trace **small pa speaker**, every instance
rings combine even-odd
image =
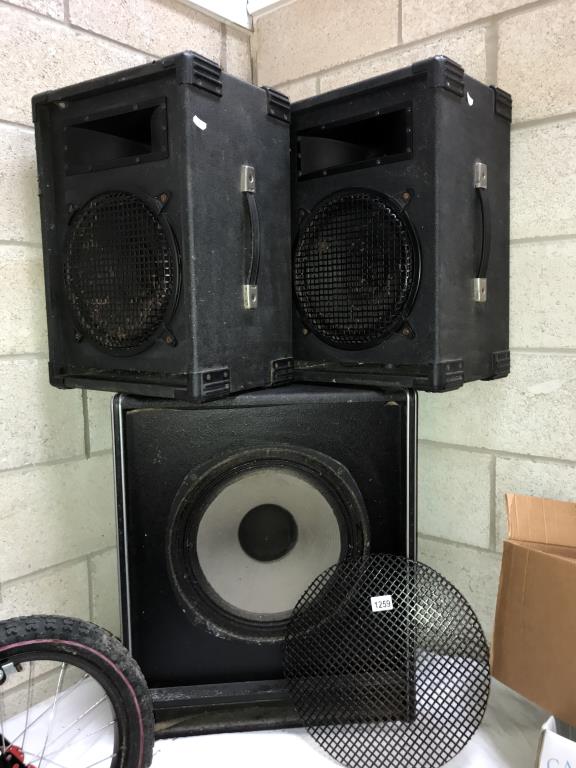
[[[382,392],[367,389],[293,385],[232,397],[204,405],[120,396],[114,400],[114,428],[119,524],[123,635],[152,689],[157,714],[189,714],[200,731],[297,723],[283,678],[284,637],[293,609],[311,581],[332,564],[378,552],[414,557],[415,553],[415,468],[416,400],[412,391]]]
[[[83,387],[155,396],[207,400],[237,391],[279,383],[291,376],[291,331],[289,217],[289,101],[279,93],[251,85],[221,72],[219,65],[193,53],[183,53],[136,68],[36,96],[32,102],[36,133],[44,253],[51,381],[58,387]]]
[[[509,309],[509,188],[511,97],[503,91],[469,78],[458,64],[444,57],[436,57],[397,71],[299,102],[292,107],[292,183],[294,340],[299,380],[412,387],[432,391],[452,390],[469,381],[507,376],[509,369],[508,313]]]

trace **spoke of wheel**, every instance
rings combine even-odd
[[[57,768],[70,768],[69,766],[65,766],[45,756],[44,758],[45,762],[51,764]],[[28,751],[27,753],[30,758],[37,760],[41,757],[39,754]]]
[[[28,687],[27,696],[27,700],[26,715],[25,720],[24,731],[22,735],[22,751],[25,755],[25,741],[27,732],[29,717],[32,701],[32,687],[31,683],[33,674],[34,660],[29,663]]]
[[[61,666],[56,689],[48,723],[46,735],[42,751],[38,765],[38,768],[41,768],[42,763],[51,732],[59,694],[62,686],[66,668],[67,668],[67,663],[63,662]]]
[[[70,730],[74,725],[76,725],[103,702],[107,700],[107,696],[106,694],[86,710],[74,721],[66,727],[65,731],[58,736],[56,740],[58,740],[63,733]],[[40,765],[37,767],[40,768]]]
[[[82,716],[68,726],[52,741],[51,747],[53,748],[56,743],[60,740],[60,738],[82,719]],[[115,724],[116,720],[113,720],[89,734],[83,736],[83,740],[90,738],[98,733]],[[83,714],[87,714],[107,697],[104,697]],[[81,733],[75,735],[67,744],[67,747],[75,741]],[[54,750],[52,748],[51,751],[46,753],[47,755],[54,754]]]
[[[94,768],[92,767],[98,765],[106,760],[111,760],[119,754],[120,753],[116,752],[114,753],[113,753],[109,756],[101,759],[87,766],[84,767],[87,768]]]
[[[75,683],[65,691],[64,691],[60,697],[60,701],[64,700],[67,696],[71,694],[80,684],[90,677],[89,674],[86,673]],[[39,714],[29,725],[31,729],[40,719],[50,712],[52,706],[50,706]],[[16,742],[23,736],[24,731],[22,731],[11,741]]]

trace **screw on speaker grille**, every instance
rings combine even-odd
[[[285,672],[293,702],[309,733],[329,755],[350,768],[441,768],[464,747],[480,725],[487,703],[490,684],[489,656],[486,640],[476,616],[464,597],[441,575],[425,565],[398,556],[376,555],[365,559],[345,561],[325,571],[309,587],[296,606],[288,626],[285,656]]]
[[[170,231],[157,212],[141,199],[127,192],[117,191],[99,195],[91,199],[73,218],[65,251],[65,283],[66,291],[79,331],[108,351],[131,352],[152,341],[158,335],[173,307],[179,276],[177,252]]]
[[[349,189],[328,197],[316,206],[302,225],[294,256],[294,288],[303,318],[316,334],[333,346],[341,348],[362,348],[376,345],[397,328],[409,311],[418,282],[419,258],[415,239],[408,219],[391,199],[374,191]]]

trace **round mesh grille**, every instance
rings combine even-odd
[[[128,352],[148,342],[157,334],[173,304],[177,289],[177,256],[169,233],[157,214],[139,198],[127,192],[111,192],[94,197],[73,217],[65,249],[64,263],[66,292],[80,331],[100,346],[111,351]]]
[[[343,348],[360,348],[376,345],[394,330],[408,311],[418,279],[418,254],[408,221],[387,197],[373,191],[351,190],[338,193],[322,201],[305,220],[296,246],[294,258],[294,289],[306,324],[329,344]]]
[[[422,564],[394,556],[378,555],[365,559],[340,563],[323,572],[309,587],[296,606],[288,626],[285,655],[285,672],[295,707],[312,737],[335,759],[352,768],[386,767],[436,768],[444,765],[464,747],[479,726],[487,703],[490,681],[488,648],[476,615],[461,594],[437,572]]]

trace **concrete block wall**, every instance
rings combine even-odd
[[[0,0],[0,618],[35,612],[54,612],[89,618],[115,631],[119,630],[109,395],[56,390],[48,384],[46,329],[34,141],[30,105],[32,94],[125,68],[189,48],[219,62],[227,72],[251,80],[251,65],[248,32],[227,26],[175,0]]]
[[[576,3],[572,0],[359,0],[290,0],[256,18],[252,52],[256,82],[277,87],[296,100],[391,70],[435,54],[446,54],[461,63],[472,76],[510,91],[513,96],[511,211],[511,325],[512,375],[504,381],[470,384],[455,393],[420,396],[420,557],[444,573],[471,599],[487,631],[491,631],[499,571],[502,539],[506,534],[504,493],[509,491],[576,500],[576,313],[573,306],[576,293],[576,93]]]

